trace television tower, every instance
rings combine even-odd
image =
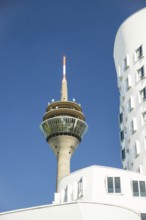
[[[44,135],[46,140],[49,144],[51,147],[57,158],[58,169],[57,170],[57,185],[60,180],[64,177],[70,174],[70,163],[71,157],[78,145],[81,141],[83,137],[87,130],[87,125],[85,121],[85,117],[83,114],[80,104],[78,104],[74,101],[68,101],[68,92],[66,76],[66,58],[64,55],[63,60],[63,75],[61,93],[61,99],[60,101],[56,101],[52,100],[52,103],[47,106],[45,115],[43,117],[43,121],[40,126],[41,130]]]

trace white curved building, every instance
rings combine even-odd
[[[48,205],[19,210],[0,213],[0,220],[55,220],[61,219],[66,220],[140,220],[146,220],[146,131],[146,81],[145,77],[146,51],[146,8],[127,19],[121,26],[116,37],[114,49],[114,56],[118,79],[118,85],[120,93],[120,120],[122,156],[124,170],[108,167],[94,166],[88,167],[70,174],[69,169],[71,156],[76,147],[71,145],[74,137],[79,139],[86,130],[87,126],[84,122],[84,118],[80,106],[76,103],[69,102],[67,98],[67,82],[63,79],[63,95],[61,101],[50,104],[47,108],[41,127],[45,137],[49,144],[52,137],[51,147],[58,159],[58,166],[59,178],[57,178],[57,191],[54,195],[54,200],[52,204]],[[78,120],[80,115],[82,123]],[[68,136],[72,137],[67,139]]]
[[[121,150],[123,168],[128,170],[132,170],[146,175],[146,7],[131,16],[121,25],[117,33],[115,41],[114,50],[114,57],[117,74],[119,93],[120,91],[120,114],[119,118],[120,128]]]
[[[58,189],[58,193],[55,193],[54,198],[53,204],[47,206],[35,207],[27,209],[14,211],[10,212],[0,213],[0,220],[33,220],[31,219],[40,220],[49,220],[47,219],[56,220],[60,219],[69,220],[118,220],[146,220],[146,176],[138,173],[113,168],[96,166],[92,166],[87,168],[77,171],[64,178],[59,182]]]

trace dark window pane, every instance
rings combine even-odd
[[[133,196],[139,196],[138,183],[138,181],[134,181],[132,182],[133,186]]]
[[[124,131],[121,131],[120,134],[121,141],[125,140],[124,139]]]
[[[137,58],[140,59],[143,55],[143,50],[142,45],[136,50]]]
[[[141,220],[146,220],[146,213],[141,213]]]
[[[121,186],[120,181],[120,177],[115,177],[115,193],[121,193]]]
[[[123,113],[120,113],[119,117],[120,121],[121,124],[123,121]]]
[[[122,149],[122,160],[125,160],[126,154],[125,153],[125,149]]]
[[[145,183],[144,181],[140,181],[140,194],[143,198],[144,197],[146,196],[146,192]]]
[[[114,192],[113,185],[113,177],[109,177],[107,178],[108,186],[108,193],[113,193]]]
[[[146,86],[143,90],[143,98],[146,99]]]
[[[142,66],[140,70],[141,78],[144,78],[145,74],[144,73],[144,66]]]
[[[139,49],[139,56],[142,57],[143,55],[142,46],[140,46]]]

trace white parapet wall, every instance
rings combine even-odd
[[[122,207],[108,205],[106,204],[86,203],[80,203],[76,202],[78,203],[69,203],[57,205],[48,206],[42,207],[38,207],[30,209],[22,210],[6,213],[0,214],[0,220],[33,220],[31,219],[40,220],[49,220],[47,219],[54,220],[62,219],[65,220],[90,220],[88,219],[97,220],[105,220],[109,219],[116,220],[121,220],[125,219],[132,220],[140,220],[140,215],[135,212],[132,210],[126,209]]]

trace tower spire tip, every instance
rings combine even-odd
[[[63,65],[67,66],[66,65],[66,56],[63,56]]]
[[[63,56],[63,74],[65,77],[66,73],[66,56]]]
[[[61,96],[61,101],[67,101],[68,99],[68,92],[67,87],[66,72],[66,56],[63,56],[63,77],[62,81]]]

